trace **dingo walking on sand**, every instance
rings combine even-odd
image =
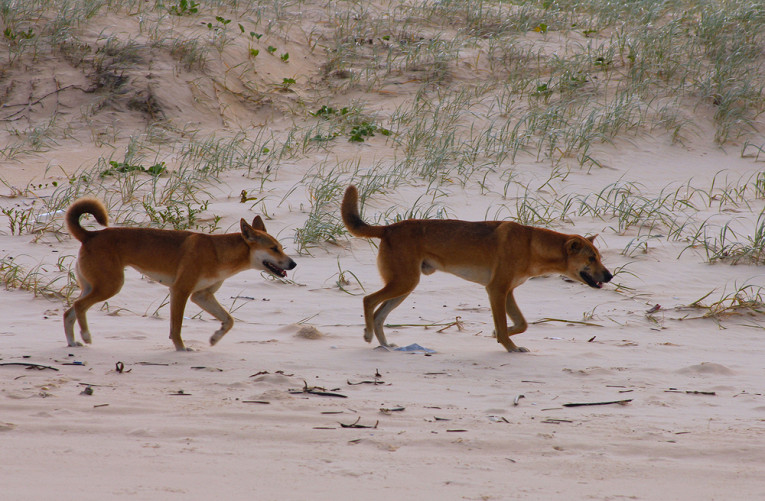
[[[80,325],[82,341],[91,344],[91,335],[88,328],[86,312],[95,303],[106,300],[118,293],[124,282],[124,268],[129,265],[152,279],[170,288],[170,337],[177,351],[186,350],[181,337],[181,325],[188,298],[221,322],[221,328],[210,337],[210,345],[215,345],[233,326],[234,320],[213,296],[224,280],[246,269],[266,270],[279,277],[286,277],[286,271],[295,268],[296,263],[286,255],[278,241],[268,234],[260,216],[256,216],[251,225],[241,218],[239,233],[211,235],[187,231],[144,228],[110,227],[99,231],[90,231],[83,228],[79,221],[82,214],[91,214],[103,227],[108,225],[107,211],[100,201],[86,198],[77,201],[67,210],[66,223],[70,233],[82,243],[77,262],[76,271],[82,294],[64,314],[64,326],[68,346],[77,346],[74,335],[75,318]]]
[[[384,284],[382,289],[364,297],[363,306],[365,321],[364,339],[371,343],[373,332],[382,346],[389,346],[382,328],[386,318],[417,286],[421,273],[428,275],[439,269],[485,286],[489,297],[497,340],[508,351],[529,351],[513,343],[509,336],[525,332],[527,324],[513,297],[514,289],[532,277],[553,273],[559,273],[597,289],[612,279],[612,275],[601,262],[600,254],[593,244],[595,236],[587,237],[559,233],[551,230],[527,226],[508,221],[494,221],[472,222],[457,220],[406,220],[385,226],[375,226],[365,223],[359,216],[357,188],[351,185],[346,190],[341,209],[344,223],[353,236],[381,239],[377,262]],[[508,314],[514,324],[508,328]]]

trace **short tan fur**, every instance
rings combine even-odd
[[[247,269],[265,270],[279,277],[286,277],[286,271],[294,268],[297,264],[286,255],[278,241],[268,234],[260,216],[256,216],[250,225],[243,218],[240,222],[240,232],[220,235],[203,234],[187,231],[144,228],[110,227],[97,231],[88,231],[80,225],[80,216],[91,213],[102,226],[108,226],[108,212],[99,200],[86,198],[75,202],[67,211],[66,223],[70,233],[81,242],[76,271],[82,294],[64,314],[64,329],[68,346],[78,346],[74,334],[75,319],[80,325],[82,339],[86,344],[92,341],[86,317],[87,310],[96,303],[107,300],[119,292],[124,282],[124,267],[130,266],[170,289],[170,337],[177,351],[187,350],[181,338],[181,327],[186,304],[189,299],[221,322],[221,328],[210,337],[210,345],[215,345],[233,326],[234,320],[213,296],[225,279]]]
[[[513,290],[531,277],[557,273],[596,288],[611,280],[612,275],[602,263],[600,254],[593,244],[595,236],[587,238],[524,225],[509,221],[494,221],[472,222],[457,220],[433,220],[411,219],[384,226],[369,225],[361,219],[358,210],[358,192],[354,185],[346,189],[341,210],[344,224],[353,236],[381,239],[377,261],[384,287],[363,298],[363,308],[365,323],[364,340],[371,343],[373,332],[381,345],[388,346],[383,327],[386,318],[416,287],[422,274],[429,275],[439,269],[484,286],[489,297],[497,340],[508,351],[529,351],[513,343],[509,336],[525,332],[527,324],[513,297]],[[508,327],[508,315],[514,324]]]

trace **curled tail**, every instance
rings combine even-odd
[[[346,227],[351,234],[358,237],[367,237],[382,238],[385,228],[384,226],[373,226],[368,224],[361,219],[358,209],[358,193],[357,189],[354,185],[350,185],[346,190],[342,203],[341,212],[343,221]]]
[[[90,198],[83,198],[74,202],[67,211],[66,216],[66,224],[69,231],[76,239],[82,242],[88,239],[93,232],[84,229],[80,224],[80,217],[84,214],[90,214],[94,216],[98,223],[104,226],[108,226],[108,215],[106,209],[102,203],[98,200]]]

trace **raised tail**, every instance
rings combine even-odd
[[[91,198],[83,198],[74,202],[67,211],[66,216],[66,224],[69,231],[76,239],[82,242],[88,239],[93,232],[84,229],[80,224],[80,217],[84,214],[89,214],[93,215],[98,223],[104,226],[108,226],[108,215],[105,207],[99,200]]]
[[[353,185],[349,185],[345,192],[341,208],[342,219],[346,227],[351,234],[358,237],[377,238],[382,238],[385,229],[385,226],[377,226],[369,225],[361,219],[358,209],[358,193],[357,188]]]

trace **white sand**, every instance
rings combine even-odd
[[[581,218],[555,227],[564,232],[597,233],[605,264],[612,270],[629,262],[629,272],[614,280],[635,290],[618,294],[612,284],[599,291],[553,277],[530,280],[515,295],[531,326],[514,340],[531,353],[506,354],[490,335],[492,328],[485,290],[444,273],[429,277],[387,321],[408,326],[387,328],[389,340],[400,345],[418,344],[438,351],[432,355],[381,352],[362,340],[361,288],[351,282],[348,295],[336,286],[338,267],[353,272],[370,292],[379,287],[374,248],[359,238],[297,256],[290,236],[304,223],[309,202],[305,188],[297,187],[282,205],[277,203],[325,154],[281,164],[276,179],[268,183],[269,231],[280,238],[298,263],[289,285],[267,281],[251,270],[227,281],[217,295],[238,321],[218,346],[207,345],[218,323],[190,304],[183,329],[184,341],[197,352],[175,353],[168,338],[168,307],[159,308],[167,291],[129,270],[124,290],[103,308],[95,307],[88,313],[95,342],[86,348],[66,348],[62,324],[63,303],[15,290],[1,290],[0,363],[39,363],[58,370],[28,370],[21,366],[0,366],[0,487],[3,499],[201,499],[210,498],[274,500],[511,499],[765,499],[765,386],[765,338],[763,317],[738,314],[719,320],[699,318],[705,310],[680,309],[716,288],[710,300],[743,283],[765,284],[762,267],[705,263],[701,255],[658,240],[647,253],[628,257],[619,253],[636,233],[617,235],[611,222]],[[641,182],[645,193],[654,195],[669,184],[687,182],[706,187],[721,169],[733,182],[762,170],[762,163],[714,147],[709,130],[702,128],[682,145],[670,145],[666,138],[640,137],[600,148],[608,168],[586,171],[574,165],[563,186],[568,193],[593,193],[618,180]],[[2,164],[3,178],[15,185],[65,179],[60,170],[44,170],[52,162],[69,172],[109,153],[85,141]],[[77,241],[2,234],[0,252],[30,264],[55,263],[58,256],[77,254]],[[220,214],[224,231],[256,213],[237,201],[241,189],[251,190],[258,183],[232,171],[214,191],[208,214]],[[483,194],[477,184],[444,186],[450,217],[481,220],[505,202],[498,192]],[[365,168],[391,150],[380,135],[365,144],[338,144],[328,162],[360,157]],[[408,208],[428,187],[424,181],[372,199],[366,213],[370,218],[396,203]],[[524,157],[514,167],[531,186],[540,186],[550,174],[550,166]],[[400,86],[394,96],[364,96],[371,107],[391,112],[396,103],[411,97],[410,87]],[[258,116],[277,132],[287,130],[288,121],[261,109]],[[166,91],[159,98],[191,113],[187,96]],[[311,55],[292,47],[292,72],[311,65]],[[348,398],[290,393],[306,386],[322,387]],[[628,400],[626,405],[563,407],[565,403]],[[219,116],[196,108],[194,118],[213,128]],[[459,317],[463,328],[440,328]],[[644,313],[658,303],[662,308],[649,319]],[[4,198],[3,207],[30,200]],[[378,370],[380,385],[348,383],[374,380]],[[754,214],[762,209],[762,200],[752,200]],[[353,423],[375,428],[342,428]]]

